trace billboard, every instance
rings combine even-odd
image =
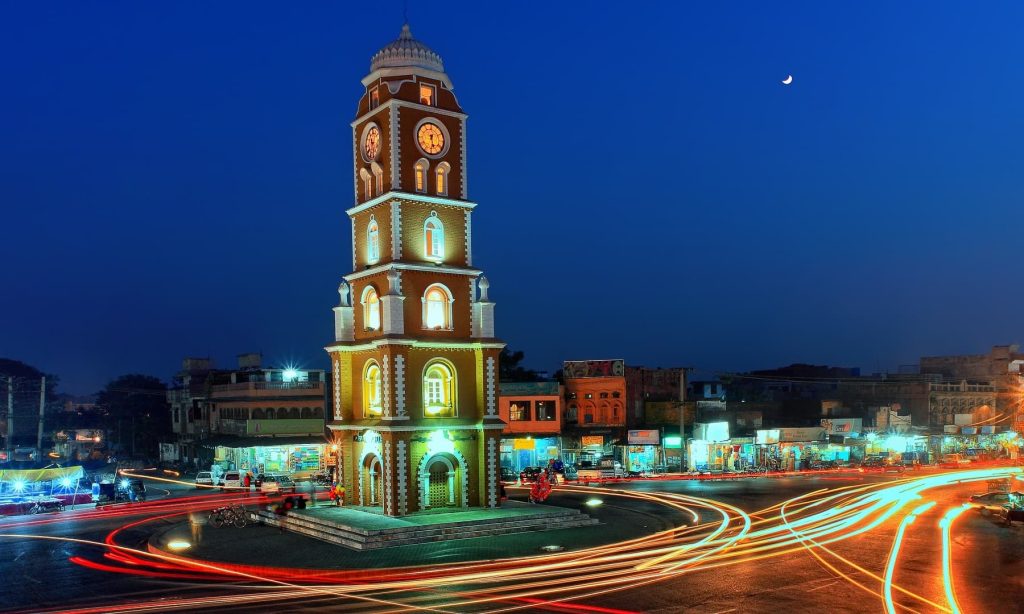
[[[549,382],[508,382],[500,383],[499,388],[499,394],[502,396],[555,396],[559,395],[559,384],[555,381]]]
[[[660,435],[658,430],[629,430],[628,433],[627,443],[631,445],[660,445]]]
[[[693,438],[697,440],[716,442],[726,441],[730,439],[729,432],[729,422],[714,422],[712,423],[697,423],[694,425]]]
[[[765,445],[775,444],[779,443],[780,434],[779,429],[770,429],[768,430],[757,430],[755,442],[756,444]]]
[[[624,360],[620,359],[612,360],[565,361],[563,364],[563,378],[570,379],[592,377],[624,377],[625,371]]]

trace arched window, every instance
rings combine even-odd
[[[371,170],[375,178],[376,192],[379,195],[384,192],[383,177],[383,169],[380,164],[375,161],[371,163]]]
[[[370,221],[367,230],[367,258],[370,265],[375,263],[380,259],[379,229],[375,218],[371,215]]]
[[[266,413],[266,418],[269,419],[274,419],[275,417],[275,410],[272,408],[267,408]]]
[[[453,329],[451,309],[453,299],[450,291],[443,284],[433,284],[427,288],[422,298],[423,306],[423,328],[430,329],[448,330]]]
[[[373,196],[373,176],[365,168],[361,168],[359,172],[360,178],[363,182],[364,188],[364,200],[370,200]]]
[[[445,361],[438,359],[428,363],[424,371],[423,382],[423,391],[424,413],[425,417],[456,417],[456,401],[455,396],[456,386],[455,369]]]
[[[370,360],[365,367],[363,381],[363,408],[365,417],[378,417],[382,415],[382,385],[381,370],[378,364],[374,361]]]
[[[427,189],[426,184],[426,177],[429,166],[429,162],[425,159],[421,159],[414,165],[415,179],[415,188],[418,193],[426,193]]]
[[[368,330],[376,331],[381,329],[381,313],[379,297],[376,289],[372,286],[367,286],[363,292],[362,299],[364,322],[364,328]]]
[[[442,260],[444,256],[444,228],[442,223],[435,212],[431,212],[424,225],[424,249],[426,258]]]
[[[442,162],[437,166],[435,179],[436,193],[439,195],[448,195],[448,174],[450,170],[450,165],[446,162]]]

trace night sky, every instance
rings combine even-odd
[[[491,279],[498,334],[537,368],[554,371],[562,359],[623,358],[633,364],[724,370],[767,368],[797,361],[890,370],[924,355],[986,352],[991,345],[1021,340],[1021,231],[1024,215],[1024,3],[665,3],[502,3],[409,3],[412,33],[440,54],[469,119],[469,187],[474,201],[474,261]],[[350,272],[351,129],[370,56],[400,33],[403,9],[396,3],[182,2],[4,2],[0,19],[0,353],[61,376],[63,391],[88,394],[122,372],[144,372],[168,378],[184,356],[208,356],[231,368],[238,353],[262,350],[267,364],[325,367],[339,276]]]

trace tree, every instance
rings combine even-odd
[[[167,385],[157,377],[141,374],[130,374],[118,377],[97,394],[97,405],[105,409],[115,433],[112,440],[133,456],[139,455],[154,458],[158,455],[158,443],[170,434],[171,430],[170,410],[166,395]]]
[[[522,367],[520,363],[522,362],[525,356],[523,351],[512,351],[507,347],[503,348],[499,357],[499,379],[503,382],[532,382],[539,381],[540,377],[536,371]]]

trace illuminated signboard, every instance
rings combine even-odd
[[[768,430],[757,430],[755,443],[765,445],[775,444],[779,443],[780,434],[779,429],[772,429]]]
[[[585,447],[588,446],[596,446],[598,447],[603,446],[604,440],[603,436],[599,435],[595,435],[591,436],[583,436],[581,439],[581,445]]]
[[[628,444],[635,445],[657,445],[660,443],[659,430],[628,430]]]

